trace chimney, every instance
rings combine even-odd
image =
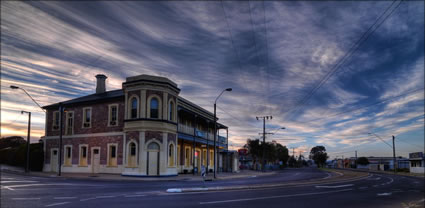
[[[106,92],[105,81],[107,78],[106,76],[102,74],[99,74],[95,76],[97,80],[96,93],[97,94]]]

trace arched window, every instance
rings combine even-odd
[[[158,107],[159,109],[158,100],[157,98],[152,98],[150,102],[151,102],[150,105],[150,117],[153,118],[159,118],[158,112],[159,114]]]
[[[138,102],[137,97],[136,99],[135,97],[131,99],[131,118],[136,118],[138,117],[137,113],[138,115]]]
[[[168,158],[169,166],[174,166],[174,145],[172,144],[169,145]]]
[[[173,121],[173,116],[174,110],[173,112],[174,108],[173,102],[170,102],[169,105],[169,120],[172,121]]]
[[[159,145],[155,142],[153,142],[148,145],[148,150],[160,150],[160,149]]]

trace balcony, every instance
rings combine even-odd
[[[183,133],[190,135],[193,135],[194,131],[194,128],[190,126],[189,126],[179,123],[178,126],[178,132]],[[196,131],[196,136],[205,139],[207,139],[207,135],[208,136],[208,140],[212,141],[214,140],[214,136],[212,133],[206,134],[208,133],[203,131],[197,130]],[[227,137],[219,136],[217,142],[224,144],[226,144],[227,139],[225,138]]]

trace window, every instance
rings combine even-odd
[[[138,116],[138,102],[137,97],[136,99],[135,97],[131,99],[131,114],[130,118],[137,118]]]
[[[159,109],[158,103],[158,99],[156,98],[152,98],[150,102],[150,118],[159,118],[158,112],[159,114],[158,107]]]
[[[72,133],[73,135],[73,114],[74,116],[73,112],[67,112],[66,116],[67,118],[66,127],[67,125],[65,134],[71,135]]]
[[[64,165],[67,166],[71,166],[72,156],[72,148],[70,146],[66,146],[65,151],[65,160]]]
[[[205,150],[203,150],[202,157],[202,162],[204,166],[206,166],[207,160],[207,151]]]
[[[149,144],[148,147],[149,150],[160,150],[160,149],[159,145],[155,142],[153,142]]]
[[[88,150],[87,146],[80,146],[80,161],[79,165],[82,166],[87,166],[87,148]]]
[[[59,111],[54,111],[53,114],[53,130],[58,130],[59,128]]]
[[[169,103],[169,120],[172,121],[173,121],[173,115],[174,111],[173,113],[174,107],[174,105],[172,101]]]
[[[130,145],[130,154],[131,156],[135,156],[136,154],[136,147],[135,143],[132,142]]]
[[[108,166],[113,166],[111,167],[117,166],[117,145],[115,144],[108,144],[109,148],[108,149]]]
[[[87,128],[91,127],[91,108],[83,108],[83,128]]]
[[[109,119],[108,125],[111,126],[117,126],[118,124],[117,120],[118,116],[118,105],[116,104],[111,104],[113,105],[109,105],[109,117],[108,121]]]
[[[175,145],[171,144],[169,146],[168,156],[169,166],[174,166],[174,146]]]

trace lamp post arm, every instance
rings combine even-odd
[[[215,103],[216,105],[218,98],[219,100],[219,97],[227,90],[223,90],[215,100],[214,104]]]
[[[46,111],[37,103],[39,102],[36,102],[33,98],[25,89],[21,88],[18,88],[24,91],[32,100],[34,103],[38,105],[38,108],[39,106],[41,110],[42,109],[45,113]]]

